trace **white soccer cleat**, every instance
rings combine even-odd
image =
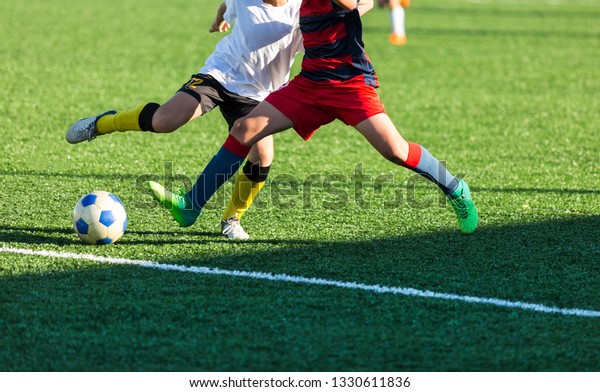
[[[109,114],[114,114],[118,113],[114,110],[110,110],[96,116],[89,117],[81,119],[74,123],[68,130],[66,134],[66,140],[71,144],[76,144],[85,141],[90,141],[96,138],[98,135],[96,127],[97,121],[102,117]]]
[[[249,239],[249,235],[242,227],[239,221],[236,217],[231,217],[226,220],[221,220],[222,234],[230,239]]]

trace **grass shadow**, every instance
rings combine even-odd
[[[168,231],[164,230],[127,230],[124,238],[112,246],[145,245],[190,244],[199,245],[213,243],[261,244],[282,245],[288,244],[305,245],[313,245],[315,241],[298,240],[294,239],[269,239],[237,241],[232,241],[226,238],[220,233],[216,231],[212,232],[196,230],[179,231],[175,230]],[[0,225],[0,243],[9,244],[13,243],[38,245],[43,244],[62,246],[78,245],[82,244],[72,229],[68,228],[42,228]],[[90,247],[91,252],[95,247]]]
[[[597,320],[441,300],[422,299],[303,284],[273,282],[242,278],[173,272],[123,265],[98,264],[93,268],[68,269],[68,260],[52,264],[55,272],[3,275],[0,287],[0,369],[16,371],[372,371],[598,371]],[[293,275],[362,283],[406,287],[450,293],[599,310],[600,215],[485,228],[468,237],[451,231],[337,242],[299,242],[287,247],[256,250],[254,243],[238,246],[236,254],[185,257],[185,252],[160,256],[160,246],[145,248],[156,262]],[[24,263],[40,263],[43,259],[27,259]]]

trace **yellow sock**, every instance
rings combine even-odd
[[[127,131],[141,131],[139,123],[139,117],[146,104],[143,104],[136,108],[128,111],[118,112],[115,114],[109,114],[101,117],[96,124],[97,132],[100,134],[106,134],[118,131],[122,132]]]
[[[258,193],[265,183],[265,181],[257,182],[251,181],[245,174],[240,173],[235,183],[232,195],[228,204],[228,206],[223,216],[223,221],[233,216],[237,216],[239,220],[250,206]]]

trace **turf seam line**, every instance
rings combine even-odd
[[[149,260],[140,260],[99,256],[94,255],[52,251],[48,250],[34,250],[18,248],[0,247],[0,253],[8,253],[37,256],[83,260],[113,264],[131,265],[168,271],[175,271],[209,275],[219,275],[264,280],[327,286],[368,291],[384,294],[388,293],[392,294],[425,298],[430,298],[479,304],[485,304],[508,308],[513,308],[538,312],[586,317],[600,317],[600,311],[572,308],[560,308],[539,304],[493,298],[470,296],[416,289],[405,287],[394,287],[324,279],[273,273],[232,270],[226,270],[218,268],[157,263]]]

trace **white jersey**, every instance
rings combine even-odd
[[[261,0],[226,0],[227,9],[223,18],[232,25],[232,31],[217,44],[213,53],[209,56],[199,73],[210,74],[228,90],[242,96],[261,101],[270,93],[288,81],[291,67],[296,53],[303,50],[301,33],[299,27],[299,12],[301,0],[290,0],[284,5],[277,7],[266,4]]]

